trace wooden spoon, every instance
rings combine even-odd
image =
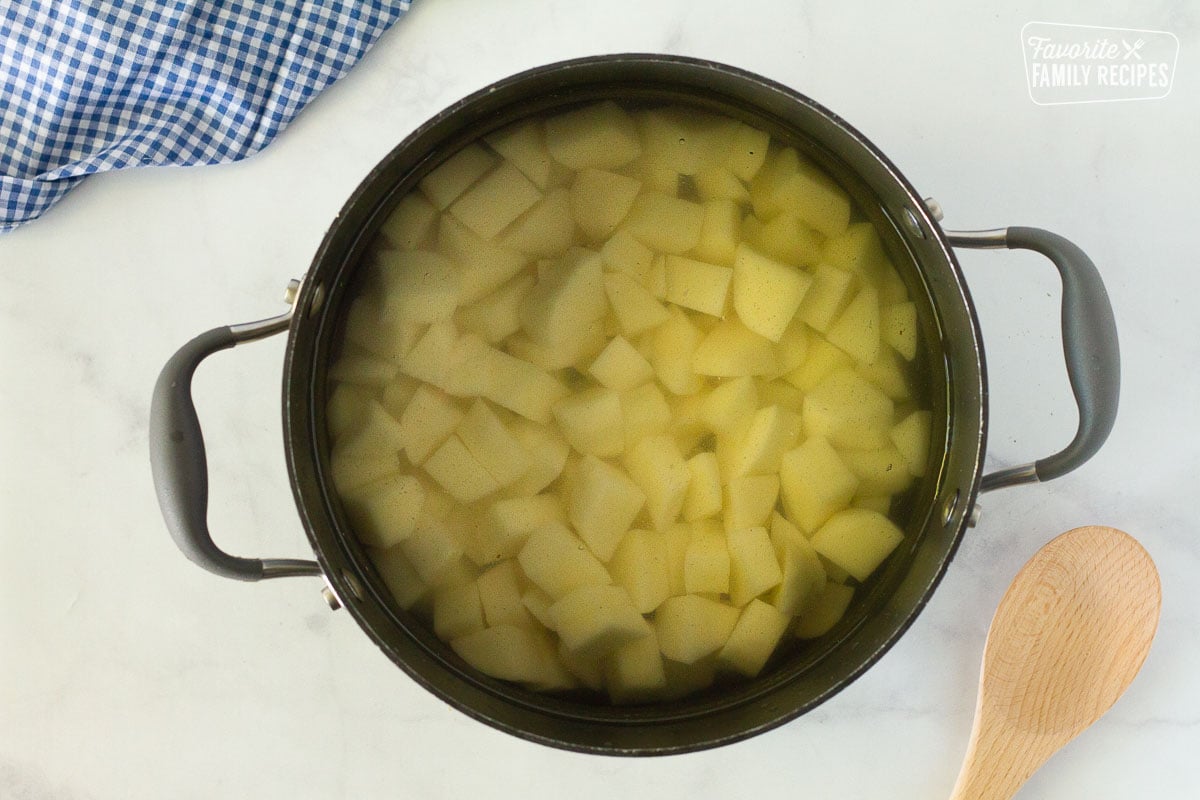
[[[1092,526],[1073,529],[1042,547],[1016,576],[1003,598],[992,621],[986,644],[972,736],[951,800],[1004,800],[1011,797],[1048,758],[1102,716],[1125,691],[1143,664],[1156,631],[1161,607],[1161,589],[1158,573],[1149,555],[1132,536],[1112,528]]]

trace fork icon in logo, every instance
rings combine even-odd
[[[1124,39],[1121,40],[1125,50],[1122,60],[1127,60],[1132,56],[1141,62],[1142,56],[1138,51],[1144,46],[1145,41],[1139,37],[1132,46]]]

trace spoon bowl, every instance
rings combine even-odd
[[[1057,751],[1101,717],[1127,689],[1144,662],[1157,627],[1161,606],[1161,585],[1152,558],[1132,536],[1112,527],[1088,526],[1066,532],[1040,549],[1022,568],[1006,592],[991,623],[985,649],[972,736],[951,800],[1002,800],[1012,797],[1034,772]]]

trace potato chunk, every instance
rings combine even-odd
[[[718,654],[717,663],[752,678],[759,674],[780,640],[789,622],[789,618],[774,607],[755,598],[743,610],[729,638]]]
[[[598,387],[563,398],[554,404],[553,413],[567,441],[581,453],[604,457],[618,456],[624,449],[624,424],[619,394],[611,389]]]
[[[919,477],[925,473],[931,436],[931,413],[927,411],[914,411],[890,430],[889,437],[902,455],[911,474]]]
[[[847,509],[834,515],[813,535],[812,544],[816,551],[860,581],[865,581],[876,568],[904,539],[903,532],[885,516],[874,511],[863,509]]]
[[[545,122],[545,135],[547,148],[556,161],[573,170],[592,168],[609,170],[617,168],[637,158],[642,151],[635,124],[626,112],[612,101],[606,101],[552,117]]]
[[[568,494],[569,515],[571,522],[591,551],[604,561],[611,559],[622,537],[629,528],[647,500],[644,491],[621,470],[593,456],[585,456],[580,463],[577,474]]]
[[[837,511],[848,505],[858,487],[858,480],[827,441],[819,436],[813,436],[804,441],[800,446],[784,454],[781,461],[780,474],[782,498],[788,517],[803,530],[811,534]]]
[[[438,210],[444,210],[470,186],[487,172],[496,162],[496,158],[478,145],[472,144],[459,151],[421,180],[420,188]]]
[[[554,623],[554,629],[567,649],[584,658],[604,656],[624,644],[642,638],[651,632],[650,627],[637,610],[625,589],[620,586],[606,585],[588,585],[580,587],[565,595],[549,609],[549,614]]]
[[[582,586],[611,584],[611,578],[605,568],[589,551],[582,541],[560,523],[550,522],[531,533],[518,555],[518,561],[527,578],[552,597],[559,598]]]
[[[587,237],[595,241],[602,241],[612,234],[628,213],[641,188],[641,183],[636,179],[608,171],[593,169],[585,169],[578,173],[570,191],[572,212],[575,222]]]
[[[732,281],[734,308],[743,324],[752,331],[774,342],[778,342],[791,322],[812,282],[812,278],[802,271],[766,257],[744,244],[737,245]]]
[[[604,290],[602,262],[597,254],[582,250],[575,253],[562,264],[542,277],[526,296],[520,310],[522,325],[532,338],[544,344],[552,346],[568,341],[584,326],[603,317],[607,308]]]
[[[778,585],[782,579],[782,574],[767,532],[766,527],[753,527],[731,531],[726,535],[731,562],[730,585],[730,602],[740,608],[754,598]]]
[[[682,509],[691,474],[681,455],[674,439],[668,436],[649,436],[634,446],[625,457],[625,465],[630,477],[641,489],[646,497],[646,505],[655,529],[661,531],[676,521]]]
[[[641,614],[649,614],[669,596],[669,583],[666,545],[661,535],[655,532],[635,529],[625,534],[608,564],[609,571],[615,584],[624,588],[632,600],[634,606]]]
[[[729,287],[733,272],[730,268],[688,258],[673,255],[666,258],[665,263],[667,284],[666,299],[678,305],[718,317],[723,316]]]
[[[511,163],[504,163],[484,177],[458,198],[448,209],[452,214],[478,235],[486,239],[493,238],[541,199],[541,192]]]
[[[739,618],[738,609],[696,594],[668,598],[657,610],[654,619],[654,626],[662,653],[666,658],[685,664],[692,664],[704,657],[718,651],[727,641]]]

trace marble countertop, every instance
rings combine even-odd
[[[1196,259],[1199,18],[1187,3],[1008,5],[979,14],[967,4],[903,3],[855,9],[844,3],[776,0],[631,2],[421,0],[348,77],[323,95],[265,152],[241,163],[207,168],[138,170],[92,177],[40,220],[0,240],[0,441],[0,796],[15,798],[546,798],[787,796],[926,800],[949,794],[969,732],[982,645],[993,609],[1018,567],[1051,536],[1082,524],[1106,524],[1129,530],[1145,544],[1161,570],[1165,598],[1158,638],[1139,678],[1112,712],[1053,759],[1022,791],[1021,798],[1196,798],[1200,783],[1190,769],[1200,742],[1200,520],[1194,483],[1200,471],[1200,332]],[[526,743],[469,720],[420,688],[385,658],[345,613],[329,611],[313,578],[249,585],[219,579],[188,564],[166,535],[149,478],[146,429],[150,388],[167,356],[199,330],[279,313],[285,282],[303,272],[332,217],[366,172],[415,126],[460,96],[521,69],[583,54],[626,51],[672,52],[728,62],[793,86],[841,114],[889,155],[920,191],[941,201],[949,228],[1039,225],[1071,237],[1094,257],[1108,284],[1122,337],[1123,391],[1120,418],[1106,447],[1088,465],[1062,480],[986,495],[980,527],[969,531],[946,579],[909,633],[867,674],[817,710],[775,731],[715,751],[643,761],[581,756]],[[992,384],[989,465],[1010,465],[1045,455],[1068,442],[1077,421],[1061,360],[1057,278],[1046,262],[1030,254],[968,252],[961,256],[981,316]],[[195,383],[210,450],[212,526],[220,543],[240,555],[307,556],[284,467],[278,416],[283,340],[276,338],[206,362]],[[1027,89],[1019,32],[1031,19],[1172,31],[1181,43],[1174,89],[1164,100],[1036,106]]]

